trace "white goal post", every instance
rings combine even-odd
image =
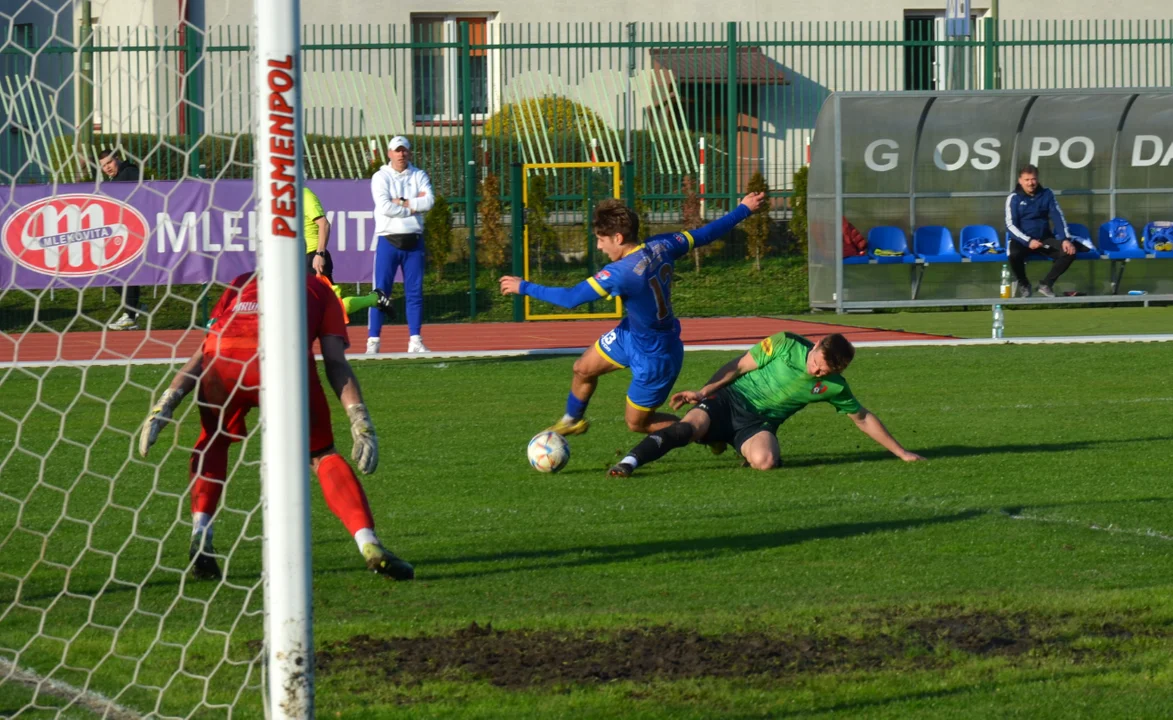
[[[207,23],[184,16],[182,0],[179,27],[93,27],[89,1],[50,2],[20,2],[0,8],[0,466],[0,716],[45,718],[260,718],[308,720],[314,716],[308,413],[308,375],[315,370],[307,348],[301,43],[299,0],[255,0],[251,52],[205,53]],[[258,287],[260,391],[246,430],[195,390],[173,391],[179,369],[202,354],[209,310],[234,278],[256,270]],[[239,124],[217,132],[203,130],[202,120],[228,108],[238,115]],[[227,92],[204,94],[210,61],[219,75],[238,78]],[[147,0],[119,4],[129,23],[149,16]],[[161,430],[148,441],[140,433],[152,417]],[[223,228],[220,243],[208,242],[207,228]],[[220,432],[232,440],[209,450]]]
[[[256,160],[255,168],[259,239],[260,339],[263,489],[266,632],[268,660],[269,718],[313,718],[313,652],[309,491],[308,376],[302,188],[303,177],[299,0],[254,0],[257,21],[255,134]]]

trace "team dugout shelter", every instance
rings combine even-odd
[[[842,93],[830,95],[821,109],[813,138],[807,192],[810,305],[815,308],[837,310],[987,304],[1041,304],[1173,301],[1173,178],[1173,91],[1134,89],[1098,91],[998,91],[922,93]],[[1038,166],[1041,185],[1055,192],[1069,235],[1092,241],[1055,285],[1057,298],[999,299],[1002,266],[1007,260],[1007,198],[1016,186],[1018,170],[1029,163]],[[843,246],[848,223],[868,240],[864,255]],[[1033,285],[1046,274],[1048,259],[1033,255],[1026,268]]]

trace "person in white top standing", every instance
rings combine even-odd
[[[410,335],[407,352],[429,352],[421,337],[425,259],[423,236],[423,216],[434,205],[434,195],[430,179],[426,172],[412,164],[411,144],[404,136],[394,136],[388,144],[388,164],[380,168],[371,179],[376,235],[374,282],[376,288],[390,296],[397,270],[402,267],[407,321]],[[372,354],[380,352],[380,337],[383,321],[382,313],[373,312],[369,315],[367,353]]]

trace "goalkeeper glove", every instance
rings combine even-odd
[[[170,422],[174,411],[184,396],[183,390],[177,390],[167,389],[163,394],[159,401],[151,410],[140,431],[139,446],[140,454],[145,457],[148,453],[149,449],[157,440],[159,434],[166,423]]]
[[[346,408],[347,413],[350,420],[353,445],[351,457],[361,472],[368,475],[374,472],[378,464],[378,440],[367,409],[363,403],[357,403]]]

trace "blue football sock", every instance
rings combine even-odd
[[[582,400],[578,398],[571,392],[567,398],[565,415],[576,420],[580,419],[584,416],[589,400]]]

